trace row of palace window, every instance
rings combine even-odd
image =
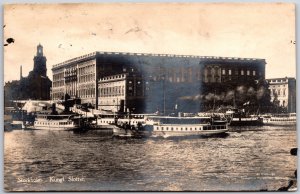
[[[170,82],[174,83],[178,82],[176,83],[183,82],[190,82],[195,81],[193,77],[192,76],[184,75],[183,77],[181,76],[167,76],[166,79],[167,80]],[[161,78],[157,76],[153,76],[153,81],[161,81],[165,79],[163,78]],[[197,80],[200,80],[200,76],[196,76]]]
[[[271,95],[276,96],[274,95],[282,96],[280,95],[285,96],[286,94],[286,90],[284,87],[281,91],[281,89],[272,89],[271,91]]]
[[[113,86],[115,87],[110,87],[100,88],[100,96],[104,97],[117,96],[123,96],[125,92],[125,87],[123,86]]]
[[[251,73],[251,70],[245,70],[247,71],[243,70],[240,70],[240,75],[244,75],[246,74],[248,76],[253,75],[251,76],[256,76],[256,71],[254,70],[253,69]],[[233,73],[234,72],[230,69],[229,68],[226,72],[226,69],[222,69],[222,75],[227,75],[225,74],[232,75]],[[239,75],[239,71],[237,70],[235,70],[235,75]]]
[[[65,74],[65,76],[70,76],[77,75],[77,70],[75,66],[74,68],[70,69],[66,69]]]
[[[52,93],[52,99],[61,99],[64,95],[64,93],[62,92],[55,92],[57,93]]]
[[[78,91],[78,95],[81,97],[95,97],[95,88],[91,87],[92,88],[80,89]]]
[[[88,74],[93,73],[95,73],[95,64],[91,64],[93,65],[89,65],[84,67],[78,68],[79,74],[80,75]]]
[[[79,83],[82,83],[94,81],[96,80],[95,75],[95,73],[92,74],[79,76]]]
[[[60,80],[62,81],[53,81],[53,87],[57,87],[64,86],[64,80]]]
[[[99,80],[112,80],[116,79],[125,78],[126,75],[124,74],[120,74],[122,75],[117,75],[105,77]]]
[[[64,72],[62,72],[60,73],[54,74],[53,77],[53,82],[57,81],[64,80]]]

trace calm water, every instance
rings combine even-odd
[[[110,134],[99,131],[91,131],[81,134],[77,134],[70,131],[27,131],[17,130],[4,133],[4,185],[6,190],[15,191],[40,191],[63,190],[67,191],[116,190],[136,190],[175,191],[179,190],[208,191],[257,190],[276,190],[280,187],[287,186],[289,180],[294,178],[294,173],[297,163],[297,157],[290,155],[290,148],[297,147],[295,127],[264,127],[232,128],[227,137],[180,139],[113,139]],[[65,178],[62,183],[53,182],[53,180]],[[29,183],[21,182],[30,179]],[[73,176],[73,182],[68,181]]]

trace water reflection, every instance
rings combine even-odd
[[[89,131],[82,133],[75,133],[71,131],[16,131],[5,133],[4,138],[5,158],[4,156],[5,189],[14,191],[25,190],[43,191],[48,190],[70,190],[74,191],[93,190],[130,190],[139,191],[143,190],[152,191],[179,191],[183,190],[188,191],[227,191],[272,190],[276,190],[293,178],[296,167],[296,157],[290,154],[290,149],[296,146],[296,130],[289,127],[262,126],[264,127],[232,128],[227,136],[204,138],[176,138],[122,139],[112,138],[111,132]],[[48,182],[51,176],[68,178],[69,176],[86,178],[84,182],[65,182],[61,184]],[[17,177],[35,177],[42,178],[43,182],[39,184],[27,183],[16,183]]]

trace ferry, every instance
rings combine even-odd
[[[267,125],[296,125],[297,117],[296,118],[296,113],[289,113],[285,114],[281,114],[265,115],[262,116],[264,124]]]
[[[230,126],[260,126],[264,124],[263,122],[263,118],[259,116],[254,115],[250,116],[246,116],[246,115],[243,111],[236,109],[231,109],[227,111],[226,110],[225,117],[226,117],[228,121]]]
[[[33,126],[27,128],[31,129],[48,130],[73,130],[80,129],[81,127],[81,117],[75,117],[75,115],[65,115],[39,114],[34,122]]]
[[[145,122],[145,118],[148,116],[155,115],[153,114],[132,114],[128,115],[124,114],[123,115],[119,114],[115,114],[111,113],[113,114],[102,114],[97,116],[97,119],[96,124],[98,128],[105,129],[111,129],[111,130],[115,129],[115,126],[118,122],[119,124],[119,125],[128,123],[131,126],[138,127],[139,124],[144,124]]]
[[[146,123],[144,127],[146,131],[151,131],[151,136],[156,137],[164,137],[197,136],[209,136],[219,134],[225,134],[228,130],[227,125],[227,121],[215,120],[211,117],[181,117],[159,116],[152,117],[147,117]]]

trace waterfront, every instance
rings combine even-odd
[[[89,131],[85,133],[75,133],[71,131],[51,131],[45,130],[27,131],[17,130],[4,133],[4,186],[7,191],[116,191],[122,190],[143,191],[180,191],[184,190],[201,191],[241,191],[276,190],[283,186],[287,186],[289,180],[293,179],[297,164],[297,157],[290,155],[290,149],[297,146],[295,126],[263,126],[253,127],[231,128],[226,137],[203,138],[159,139],[120,139],[112,138],[110,133],[98,131]]]

